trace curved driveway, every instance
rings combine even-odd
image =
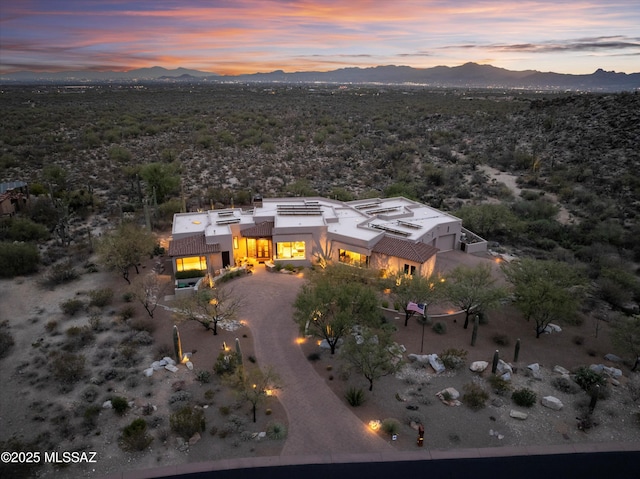
[[[289,274],[267,273],[260,264],[253,275],[242,279],[237,290],[243,293],[243,303],[240,313],[247,321],[253,335],[255,354],[261,368],[272,366],[281,379],[283,388],[277,394],[287,414],[289,426],[287,439],[282,451],[282,456],[339,455],[392,451],[392,447],[378,436],[372,433],[349,409],[347,405],[338,399],[317,374],[295,341],[299,337],[298,326],[293,320],[293,302],[303,282],[301,278]]]

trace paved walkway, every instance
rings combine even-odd
[[[377,435],[372,433],[350,410],[346,404],[336,397],[317,374],[295,341],[299,336],[298,326],[293,320],[293,302],[303,283],[302,279],[293,275],[267,272],[258,264],[253,275],[242,279],[242,287],[235,290],[249,292],[243,299],[241,317],[246,318],[254,340],[255,355],[261,367],[272,366],[282,380],[283,389],[278,392],[279,399],[287,414],[289,426],[287,439],[282,452],[283,456],[323,455],[382,452],[392,450],[391,446]]]

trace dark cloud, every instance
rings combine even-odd
[[[587,41],[550,42],[538,43],[509,44],[505,45],[501,44],[496,44],[488,46],[491,50],[498,51],[541,53],[568,52],[598,51],[601,50],[614,50],[635,49],[640,48],[640,42],[632,41],[612,40],[617,37],[601,37],[592,39],[583,39]]]

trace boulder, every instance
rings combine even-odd
[[[614,354],[610,353],[609,353],[604,356],[604,359],[608,361],[617,363],[622,362],[622,358]]]
[[[510,417],[521,420],[525,420],[528,418],[528,414],[526,413],[514,410],[511,410],[509,416],[510,414]]]
[[[173,372],[177,372],[178,370],[178,369],[175,365],[169,364],[168,363],[165,367],[166,370]]]
[[[266,432],[262,431],[263,432],[259,432],[257,437],[260,439],[264,439],[266,436]]]
[[[194,369],[193,363],[191,361],[187,361],[186,364],[187,369],[192,370]]]
[[[544,397],[543,397],[541,402],[543,406],[544,406],[557,411],[562,409],[563,407],[563,403],[557,398],[553,396],[546,396]]]
[[[407,356],[410,362],[428,363],[429,361],[429,355],[422,355],[414,354],[412,353]]]
[[[604,371],[604,365],[602,364],[591,364],[589,367],[589,369],[599,374],[602,374]]]
[[[536,372],[540,370],[540,366],[539,363],[535,363],[528,365],[527,368],[532,371]]]
[[[195,444],[201,439],[201,435],[197,432],[189,439],[188,444],[191,446]]]
[[[436,395],[443,403],[449,406],[460,406],[461,402],[457,399],[460,397],[460,393],[453,387],[449,387],[440,391]]]
[[[553,372],[559,374],[560,374],[564,376],[568,376],[570,373],[570,371],[560,366],[556,365],[555,367],[554,365]]]
[[[616,378],[618,378],[622,376],[622,372],[619,368],[609,367],[605,366],[603,369],[603,372],[611,377]]]
[[[165,361],[165,363],[171,365],[175,365],[176,363],[176,361],[170,357],[164,356],[166,357],[162,358],[162,361]]]
[[[484,371],[488,366],[488,362],[486,361],[475,361],[470,365],[470,369],[471,371],[480,373]]]
[[[151,377],[153,375],[154,369],[155,368],[152,367],[145,369],[143,372],[146,377]]]
[[[162,360],[160,361],[155,361],[151,364],[151,368],[152,368],[155,370],[159,370],[164,368],[167,364],[167,362]]]
[[[562,332],[562,328],[556,324],[550,323],[545,327],[544,332],[544,333],[548,334],[553,333],[558,333]]]
[[[496,371],[498,375],[501,375],[508,372],[512,374],[513,372],[511,365],[510,365],[501,359],[499,359]]]
[[[511,380],[511,374],[510,372],[506,372],[500,376],[502,380],[509,381]]]
[[[429,363],[436,373],[439,374],[445,371],[445,367],[443,363],[440,359],[437,354],[433,354],[429,355]]]
[[[111,400],[106,400],[108,401],[103,402],[102,407],[104,409],[112,409],[113,407]]]

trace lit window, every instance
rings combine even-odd
[[[297,241],[295,242],[281,242],[277,243],[277,259],[306,259],[305,250],[305,241]]]
[[[362,254],[346,250],[339,249],[339,262],[359,267],[369,267],[369,256]]]
[[[233,238],[233,245],[234,249],[238,249],[239,245],[238,244],[238,238],[239,237],[235,236]]]
[[[198,270],[202,271],[207,269],[206,258],[205,256],[196,256],[192,257],[176,258],[176,267],[177,271],[181,271]]]

